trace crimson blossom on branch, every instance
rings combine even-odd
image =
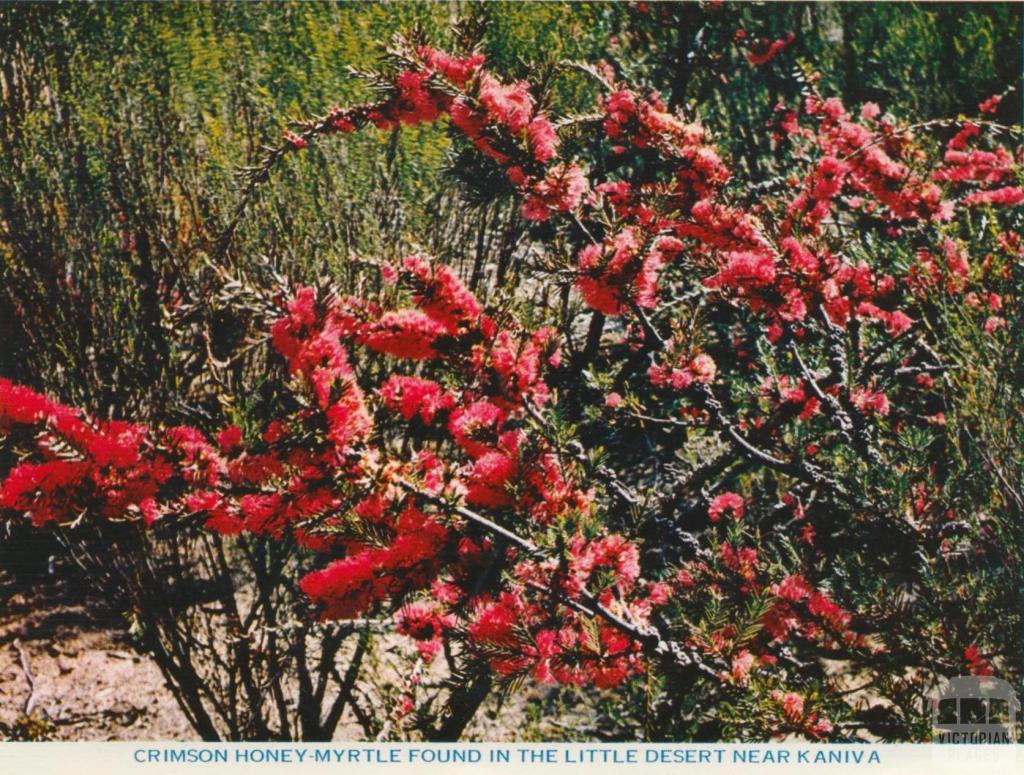
[[[800,105],[779,105],[774,128],[781,173],[762,184],[739,179],[697,117],[670,112],[658,96],[618,82],[609,67],[592,69],[603,93],[590,117],[556,120],[529,82],[502,80],[477,53],[455,55],[403,38],[376,79],[383,98],[300,124],[259,171],[327,136],[448,120],[453,135],[499,175],[551,255],[533,276],[572,293],[573,301],[539,327],[470,291],[454,269],[420,254],[376,265],[389,290],[380,300],[298,285],[274,297],[268,337],[289,393],[277,416],[213,432],[99,419],[8,381],[0,381],[0,436],[19,456],[0,486],[0,509],[40,527],[79,520],[137,520],[154,527],[197,524],[226,537],[293,538],[323,561],[297,581],[316,616],[333,621],[388,610],[427,663],[454,646],[502,678],[609,688],[639,678],[667,688],[667,714],[686,715],[678,688],[697,686],[724,709],[758,702],[769,732],[830,739],[856,727],[857,709],[844,702],[822,660],[901,675],[915,657],[906,633],[892,632],[885,580],[901,583],[952,552],[937,446],[911,458],[907,438],[942,437],[948,405],[940,310],[960,303],[970,327],[999,338],[1019,300],[1012,273],[1022,256],[1020,235],[1002,221],[1019,218],[1021,150],[1002,146],[986,120],[903,126],[872,103],[855,110],[808,87]],[[931,633],[928,658],[947,670],[989,670],[975,643],[984,632]],[[974,532],[969,551],[988,557],[999,548]],[[750,56],[763,65],[791,42],[786,39]],[[416,706],[412,685],[403,710]]]

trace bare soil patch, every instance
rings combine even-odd
[[[45,576],[32,583],[0,571],[0,725],[6,728],[30,729],[51,739],[75,741],[130,740],[190,740],[196,737],[170,694],[156,665],[133,649],[124,619],[78,583]],[[33,720],[26,726],[25,717]]]

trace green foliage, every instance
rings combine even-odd
[[[9,107],[0,116],[6,151],[0,161],[0,219],[6,224],[0,244],[4,293],[0,316],[19,347],[1,351],[0,368],[6,375],[37,384],[44,373],[50,387],[105,414],[114,407],[197,419],[220,412],[214,399],[195,389],[199,364],[183,361],[190,344],[165,326],[159,309],[203,302],[209,292],[207,262],[227,262],[260,275],[266,266],[282,268],[295,280],[328,274],[352,284],[351,260],[363,256],[392,258],[433,235],[427,249],[460,257],[474,248],[477,232],[494,222],[494,212],[481,212],[469,224],[450,220],[450,188],[442,180],[449,140],[443,127],[409,128],[389,136],[364,135],[292,159],[286,171],[262,188],[226,253],[219,240],[238,200],[237,168],[253,163],[293,118],[369,97],[365,84],[348,72],[369,66],[393,33],[419,25],[438,42],[450,41],[451,7],[435,3],[169,4],[7,5],[0,12]],[[523,63],[537,54],[532,35],[540,29],[543,41],[575,40],[571,50],[553,52],[592,57],[604,47],[602,35],[581,35],[592,9],[546,5],[487,9],[499,33],[491,36],[498,59]],[[214,355],[230,351],[244,334],[244,322],[224,315],[189,334],[209,341]]]
[[[496,72],[548,83],[549,108],[558,116],[575,115],[593,103],[598,85],[584,72],[555,62],[609,60],[621,76],[664,92],[667,101],[708,123],[741,176],[767,181],[782,166],[766,125],[778,119],[777,105],[796,108],[807,78],[820,73],[819,92],[840,95],[851,108],[871,99],[900,120],[975,114],[979,99],[1020,83],[1020,5],[887,4],[652,4],[649,12],[615,3],[347,3],[8,5],[0,10],[0,60],[5,106],[0,115],[0,305],[0,374],[47,390],[97,413],[192,422],[211,429],[226,419],[252,433],[262,406],[275,403],[259,357],[239,357],[257,346],[252,325],[270,301],[222,291],[219,270],[258,280],[278,273],[298,282],[329,278],[353,292],[379,280],[362,270],[367,260],[392,259],[419,247],[460,268],[492,309],[538,325],[564,302],[556,288],[502,283],[533,237],[510,202],[495,196],[500,180],[483,178],[455,149],[443,124],[359,135],[294,154],[257,192],[230,243],[222,238],[239,202],[238,168],[255,163],[293,119],[369,98],[368,83],[349,72],[369,67],[393,33],[419,25],[440,48],[452,43],[453,8],[484,25],[480,47]],[[1024,360],[1020,309],[996,335],[982,334],[977,309],[948,298],[940,316],[923,321],[949,348],[940,388],[944,433],[911,429],[899,435],[893,466],[872,468],[852,454],[835,456],[836,474],[889,512],[893,531],[857,522],[835,525],[830,538],[845,546],[820,546],[835,593],[852,612],[886,625],[885,638],[906,650],[920,644],[1020,643],[1022,491],[1020,450],[1024,448]],[[709,710],[683,697],[670,720],[659,715],[657,679],[645,675],[630,687],[632,702],[560,688],[529,721],[589,708],[594,726],[546,734],[614,739],[700,739],[710,734],[757,738],[752,720],[779,714],[771,692],[798,689],[840,723],[847,706],[836,697],[817,696],[821,684],[798,687],[755,683],[744,697]],[[937,469],[949,525],[942,551],[906,557],[894,527],[912,524],[916,482],[906,478],[925,460]],[[879,737],[925,728],[920,709],[926,678],[882,657],[874,693],[891,702],[870,732]],[[603,438],[586,450],[593,471],[628,450],[641,500],[658,454],[621,438]],[[727,620],[719,599],[710,594],[691,610],[672,611],[688,630],[709,639]],[[907,267],[915,256],[912,240],[883,256],[867,229],[847,246],[877,267]],[[740,28],[751,38],[798,35],[766,68],[748,63]],[[554,418],[551,442],[559,449],[602,418],[592,409],[586,417]],[[771,597],[753,596],[735,637],[738,646],[754,638]],[[979,256],[995,249],[995,226],[981,218],[959,237]],[[682,479],[725,448],[691,443],[677,462]],[[735,487],[769,497],[784,489],[776,480],[749,477],[737,466]],[[766,534],[745,536],[771,560],[794,550],[787,538]],[[960,546],[1006,547],[1005,563],[983,562]],[[610,513],[606,528],[632,524],[639,505]],[[618,388],[611,373],[593,372],[590,389],[605,393]],[[999,109],[1012,120],[1019,114],[1020,88]],[[648,430],[650,436],[688,433],[682,423]],[[783,371],[768,346],[758,356],[773,373]],[[1007,284],[1024,284],[1020,263],[1007,267]],[[680,55],[698,35],[702,41],[693,62]],[[557,268],[567,258],[554,252],[538,259]],[[722,526],[721,538],[736,542],[741,528]],[[25,724],[5,735],[38,734]],[[739,332],[713,331],[722,343]],[[738,379],[731,400],[744,402]],[[800,447],[799,428],[785,442]]]

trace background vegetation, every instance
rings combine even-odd
[[[727,4],[710,18],[701,4],[551,3],[309,3],[9,4],[0,10],[4,108],[0,116],[0,322],[7,333],[0,349],[0,374],[60,391],[63,397],[106,415],[114,406],[194,418],[204,402],[182,404],[199,370],[181,362],[158,313],[162,302],[193,303],[201,295],[203,262],[223,260],[220,237],[238,202],[237,167],[254,162],[264,144],[278,140],[288,118],[314,114],[367,96],[367,86],[349,72],[370,65],[392,33],[419,24],[438,42],[450,41],[452,19],[472,9],[486,20],[485,52],[498,71],[533,72],[556,59],[609,60],[641,83],[675,86],[669,100],[699,113],[738,159],[768,158],[764,126],[778,100],[795,97],[797,85],[779,74],[804,61],[822,74],[821,90],[855,104],[871,98],[896,114],[928,119],[975,112],[978,95],[999,92],[1020,78],[1021,11],[1016,4]],[[449,142],[445,128],[430,126],[321,146],[295,159],[263,189],[230,247],[231,259],[242,267],[267,263],[300,280],[326,272],[341,278],[354,256],[388,256],[421,242],[448,261],[472,260],[484,234],[484,249],[507,250],[519,226],[510,207],[450,208],[456,189],[446,176]],[[751,68],[734,36],[739,29],[772,39],[793,30],[798,36],[780,68]],[[568,114],[594,96],[586,78],[559,77],[559,111]],[[704,78],[701,59],[727,60],[728,86]],[[705,40],[695,61],[676,56],[700,32]],[[232,326],[217,326],[215,346],[230,351]],[[1001,108],[1011,119],[1019,113],[1019,96]],[[509,230],[489,244],[499,222]]]
[[[574,69],[552,69],[557,60],[608,61],[626,78],[662,91],[668,103],[703,117],[739,174],[765,180],[775,171],[769,130],[779,104],[794,106],[808,77],[852,107],[871,99],[898,118],[922,120],[976,113],[979,99],[1017,85],[999,107],[999,120],[1020,121],[1021,6],[1013,4],[728,4],[716,10],[699,3],[402,3],[209,3],[8,5],[0,10],[0,143],[0,376],[40,388],[102,416],[129,416],[148,421],[187,422],[209,430],[244,419],[264,397],[259,362],[235,357],[249,345],[251,311],[221,293],[220,267],[242,278],[281,274],[302,282],[328,276],[351,290],[368,281],[358,269],[363,259],[394,258],[417,246],[463,269],[482,297],[502,294],[495,277],[529,251],[531,231],[508,198],[480,196],[479,180],[467,179],[443,124],[358,135],[295,155],[258,191],[240,219],[238,168],[257,162],[266,144],[277,144],[289,120],[371,97],[371,87],[352,73],[370,66],[393,33],[420,25],[442,47],[457,16],[485,25],[483,47],[494,70],[542,81],[550,71],[555,114],[572,116],[593,103],[594,83]],[[982,467],[1014,477],[1013,451],[1021,445],[1020,392],[1013,388],[1013,365],[966,326],[952,346],[962,367],[955,386],[969,396],[950,447],[940,452],[957,472],[949,477],[965,505],[987,498],[986,483],[968,475]],[[1004,609],[1019,592],[997,569],[962,594],[960,603]],[[751,39],[779,39],[791,31],[797,37],[770,68],[754,68],[746,58]],[[993,531],[1006,531],[1005,545],[1019,540],[1019,505],[993,514]],[[618,730],[629,725],[612,705],[595,710],[599,723]],[[570,690],[551,699],[546,714],[565,714],[575,701]],[[0,538],[24,562],[39,562],[23,552],[24,536]]]

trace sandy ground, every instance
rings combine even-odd
[[[170,694],[156,665],[133,650],[121,620],[103,605],[103,601],[82,593],[72,584],[47,578],[35,585],[19,584],[0,574],[0,724],[10,728],[24,715],[31,697],[30,715],[39,721],[35,728],[53,740],[195,739],[194,734]]]
[[[28,582],[16,580],[0,569],[0,739],[46,739],[72,741],[137,740],[198,740],[166,686],[157,666],[143,654],[136,653],[126,632],[125,622],[99,598],[88,593],[84,583],[62,580],[62,573]],[[541,703],[550,690],[532,687],[503,705],[492,695],[466,731],[467,740],[509,740],[539,736],[556,740],[566,734],[564,729],[531,725],[529,730],[523,728],[526,705]],[[361,739],[362,731],[353,719],[345,718],[336,735],[342,739]],[[398,676],[395,666],[380,665],[393,682]]]
[[[0,739],[45,739],[75,741],[132,740],[195,740],[199,739],[172,697],[156,664],[134,648],[124,620],[72,568],[62,563],[47,574],[46,549],[0,547],[0,615]],[[551,687],[528,685],[502,703],[494,691],[464,733],[467,740],[557,740],[584,734],[593,722],[593,709],[577,695],[561,693]],[[411,648],[405,638],[384,637],[374,649],[372,679],[381,685],[404,685]],[[361,739],[365,733],[348,711],[337,731],[336,739]]]

